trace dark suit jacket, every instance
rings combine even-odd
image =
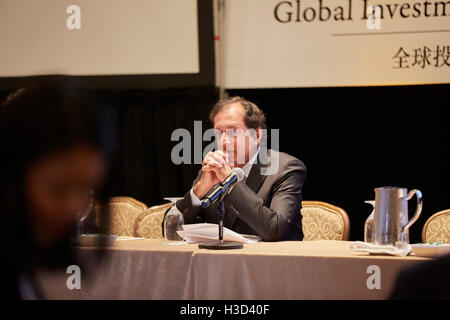
[[[302,198],[302,189],[306,174],[306,167],[301,161],[285,153],[268,150],[270,162],[265,165],[258,160],[253,164],[247,179],[236,184],[224,200],[225,211],[224,220],[224,227],[239,233],[258,235],[265,241],[302,240],[303,236],[300,211]],[[183,199],[178,201],[176,205],[183,214],[186,224],[203,222],[218,223],[218,202],[214,203],[205,209],[201,207],[193,207],[190,192],[187,192]],[[260,170],[272,164],[277,155],[279,160],[279,167],[275,174],[269,175],[262,175]],[[194,185],[201,176],[202,170],[195,181]]]

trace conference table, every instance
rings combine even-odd
[[[320,240],[314,241],[260,242],[252,244],[245,244],[242,249],[224,250],[199,249],[197,244],[189,244],[156,239],[137,239],[133,240],[118,240],[111,246],[106,249],[104,257],[100,262],[95,259],[97,251],[94,247],[80,247],[80,256],[83,260],[92,262],[89,267],[81,266],[79,272],[79,288],[68,285],[73,274],[67,270],[56,272],[42,272],[39,276],[39,281],[47,299],[136,299],[177,300],[181,299],[196,300],[282,300],[317,299],[321,300],[336,299],[387,299],[394,285],[396,277],[401,270],[431,259],[411,255],[404,257],[385,255],[374,255],[353,251],[350,247],[351,241]]]

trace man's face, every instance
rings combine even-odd
[[[233,162],[235,167],[243,167],[256,152],[260,138],[260,130],[248,129],[244,121],[245,109],[238,103],[234,103],[224,107],[221,111],[216,114],[214,118],[214,128],[216,131],[216,139],[219,149],[225,151],[229,156],[230,162]]]

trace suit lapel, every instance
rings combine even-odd
[[[266,176],[261,174],[261,170],[263,165],[256,161],[252,166],[248,176],[245,182],[250,189],[257,193],[259,190],[266,177]],[[236,221],[238,216],[232,208],[226,211],[224,219],[224,223],[231,228]]]
[[[250,189],[251,189],[256,193],[258,192],[260,188],[266,177],[265,175],[261,175],[261,171],[262,165],[258,162],[257,162],[253,164],[249,174],[247,178],[246,183]]]

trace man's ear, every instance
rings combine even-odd
[[[256,130],[256,136],[258,144],[259,146],[262,137],[263,135],[263,131],[262,127],[258,127]]]

